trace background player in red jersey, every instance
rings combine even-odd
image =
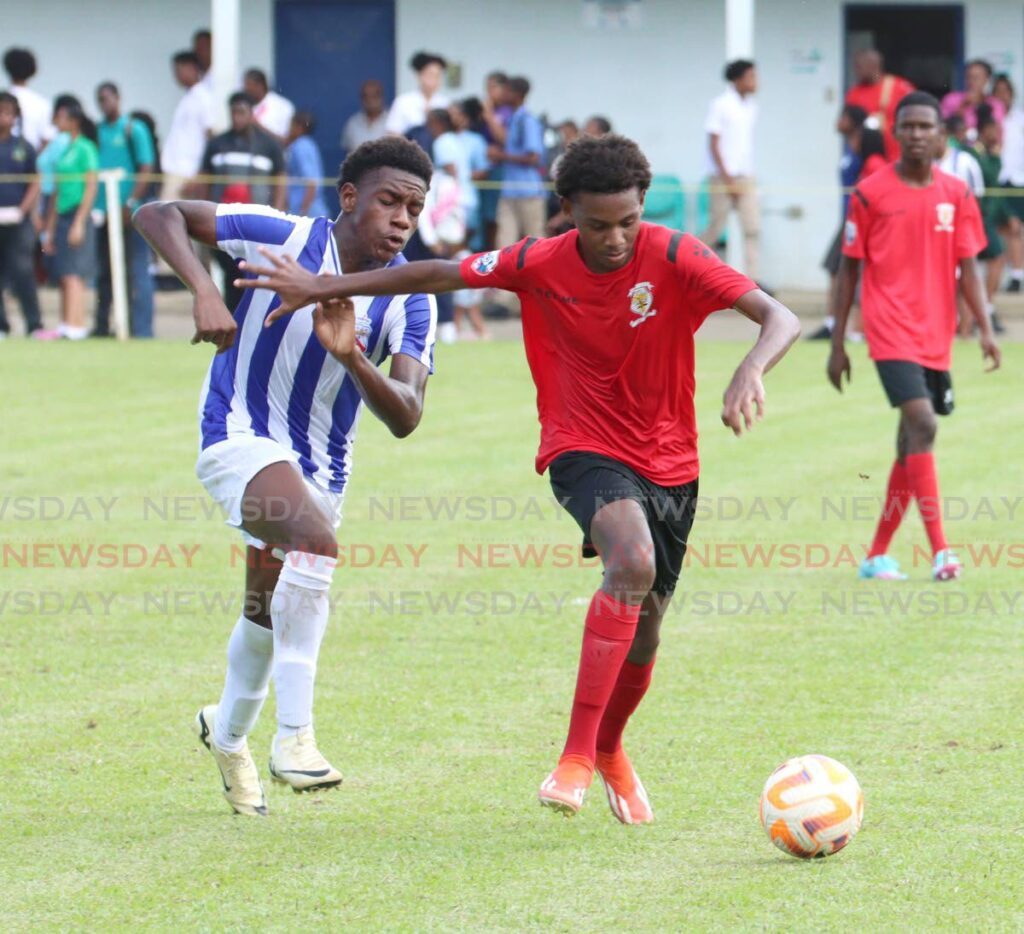
[[[697,238],[641,222],[644,197],[652,179],[648,162],[635,143],[620,136],[579,139],[565,151],[556,188],[577,229],[547,240],[525,239],[503,250],[467,257],[461,264],[439,260],[413,263],[396,270],[331,277],[308,276],[295,262],[267,256],[273,267],[246,269],[264,278],[239,283],[278,291],[282,303],[267,322],[307,303],[356,294],[435,292],[490,286],[516,291],[521,301],[525,349],[536,388],[541,434],[537,471],[549,470],[552,487],[584,532],[584,548],[601,555],[605,574],[587,614],[568,738],[559,764],[541,786],[540,802],[569,814],[578,812],[596,767],[602,776],[613,813],[624,823],[648,823],[653,817],[646,793],[620,743],[624,727],[648,688],[659,639],[659,628],[679,574],[694,513],[699,469],[694,405],[694,333],[710,312],[731,306],[761,325],[760,338],[738,367],[725,393],[722,419],[738,436],[764,414],[763,376],[800,334],[794,314],[723,263]]]
[[[861,301],[866,341],[891,405],[900,409],[896,459],[890,475],[885,504],[869,554],[859,569],[862,578],[905,579],[896,561],[886,554],[889,545],[912,498],[917,500],[933,552],[933,579],[948,580],[959,576],[963,568],[945,538],[933,451],[938,415],[950,415],[954,406],[949,366],[957,319],[957,268],[965,298],[978,325],[982,355],[997,369],[1001,358],[985,308],[985,298],[976,257],[987,242],[977,201],[964,182],[932,165],[944,129],[937,99],[924,92],[913,92],[899,102],[895,129],[902,153],[900,161],[877,172],[859,184],[851,197],[833,315],[836,319],[827,376],[840,392],[844,373],[850,380],[850,362],[844,347],[845,328],[862,263],[864,267]]]

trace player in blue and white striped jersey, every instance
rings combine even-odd
[[[133,223],[194,293],[195,342],[206,341],[218,346],[200,396],[198,477],[248,543],[245,605],[228,642],[228,672],[219,704],[206,706],[197,714],[196,727],[220,768],[226,799],[239,814],[266,814],[265,795],[246,740],[263,705],[271,675],[275,681],[278,727],[270,757],[271,777],[299,791],[338,785],[342,775],[319,753],[312,729],[312,701],[317,655],[327,622],[329,587],[338,552],[336,534],[358,420],[364,403],[398,438],[410,434],[421,418],[426,380],[431,371],[437,312],[433,296],[421,294],[357,298],[307,308],[268,326],[265,319],[280,301],[271,291],[248,291],[231,315],[191,248],[190,239],[216,247],[238,260],[261,262],[261,253],[292,257],[309,272],[339,275],[406,263],[400,252],[415,229],[432,173],[432,163],[419,146],[399,137],[388,137],[359,146],[344,162],[338,184],[342,211],[337,219],[296,217],[260,206],[188,201],[149,204],[138,210]],[[378,368],[391,357],[387,376]]]

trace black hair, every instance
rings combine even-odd
[[[81,103],[78,97],[69,93],[65,93],[56,96],[53,103],[52,110],[54,113],[59,109],[63,107],[76,106],[81,110]]]
[[[98,135],[96,125],[87,115],[78,99],[71,95],[61,95],[55,104],[54,111],[64,109],[69,118],[78,122],[81,134],[94,143],[98,141]]]
[[[253,108],[253,102],[251,97],[243,91],[236,91],[229,96],[228,101],[229,108],[233,107],[237,104],[244,104],[250,108]]]
[[[410,61],[410,68],[419,73],[425,68],[432,64],[437,64],[443,69],[447,69],[447,61],[441,56],[437,54],[420,51],[415,54]]]
[[[1014,85],[1009,75],[1003,71],[994,76],[993,81],[993,85],[1001,83],[1005,83],[1010,89],[1012,94],[1015,90]]]
[[[964,130],[966,125],[964,118],[960,115],[954,114],[944,120],[943,124],[946,132],[950,135],[956,135]]]
[[[197,68],[201,68],[200,61],[194,52],[190,50],[183,50],[176,53],[172,56],[172,61],[174,65],[192,65]]]
[[[878,130],[866,127],[861,130],[859,153],[862,162],[866,162],[873,155],[886,156],[885,138],[883,134]]]
[[[506,83],[509,90],[518,96],[525,98],[529,95],[531,88],[529,80],[522,76],[516,76],[508,79]]]
[[[120,97],[120,93],[119,89],[115,83],[111,81],[104,81],[97,86],[96,91],[97,96],[104,91],[108,91],[113,92],[116,96]]]
[[[586,122],[589,123],[593,123],[597,125],[602,135],[606,135],[612,132],[612,123],[606,118],[600,115],[596,115],[589,118]]]
[[[0,94],[0,104],[10,104],[13,106],[15,113],[15,117],[20,116],[20,105],[16,96],[6,91],[2,91]]]
[[[979,59],[973,59],[967,62],[964,67],[965,71],[972,66],[977,66],[983,68],[986,72],[989,78],[993,77],[994,70],[992,65],[986,60],[978,58]]]
[[[1000,123],[990,114],[984,117],[978,116],[977,131],[979,136],[989,127],[994,125],[998,127]]]
[[[620,193],[637,187],[642,194],[650,187],[652,176],[649,162],[635,142],[620,135],[611,134],[603,137],[581,137],[569,144],[559,164],[556,182],[556,192],[560,197],[571,198],[580,193]]]
[[[942,118],[941,106],[938,100],[932,95],[924,91],[914,91],[904,96],[897,105],[895,113],[895,119],[898,122],[900,112],[906,107],[915,106],[924,106],[932,108],[935,111],[937,120],[941,122]]]
[[[842,109],[841,114],[846,116],[853,123],[855,127],[859,128],[863,126],[868,117],[868,113],[864,108],[857,105],[847,104]]]
[[[475,125],[482,119],[483,113],[483,105],[479,98],[474,96],[471,96],[455,103],[462,111],[471,125]]]
[[[262,85],[265,89],[269,89],[269,85],[267,75],[263,70],[256,68],[250,68],[245,71],[244,76],[244,80],[253,80]]]
[[[725,66],[724,73],[724,79],[729,82],[735,82],[744,76],[749,70],[755,68],[755,62],[745,59],[736,59]]]
[[[434,108],[427,112],[427,122],[434,120],[441,124],[446,132],[451,132],[454,128],[453,123],[449,111],[444,108]]]
[[[194,32],[192,39],[193,45],[200,39],[205,39],[212,40],[212,32],[208,29],[199,29]]]
[[[485,80],[489,82],[492,81],[502,84],[506,84],[508,81],[508,76],[505,72],[498,70],[487,73]]]
[[[315,117],[310,111],[304,110],[296,110],[293,115],[292,122],[297,124],[302,127],[305,134],[312,134],[317,126]]]
[[[34,76],[37,70],[37,64],[34,54],[29,50],[24,48],[12,47],[5,52],[3,59],[3,64],[12,82],[21,82],[26,81]]]
[[[346,182],[357,186],[360,179],[368,172],[382,168],[392,168],[407,172],[420,178],[428,187],[433,173],[433,165],[429,156],[419,145],[403,137],[386,136],[362,144],[352,151],[341,165],[338,183],[339,190]]]

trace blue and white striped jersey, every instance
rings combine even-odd
[[[231,350],[213,358],[202,390],[199,409],[201,450],[240,433],[270,438],[295,452],[305,476],[322,488],[336,492],[343,490],[351,469],[353,444],[363,400],[344,367],[322,347],[312,330],[312,306],[303,308],[265,328],[264,319],[280,302],[276,294],[263,290],[249,290],[233,313],[239,328]],[[331,219],[291,216],[260,205],[219,205],[216,220],[217,245],[233,257],[255,263],[266,262],[257,250],[260,245],[279,255],[289,255],[310,272],[341,275]],[[432,369],[436,323],[436,302],[432,295],[409,295],[354,298],[357,336],[369,360],[379,366],[390,354],[405,353]],[[407,261],[400,253],[389,265],[402,265]]]

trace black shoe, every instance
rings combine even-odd
[[[1020,293],[1022,289],[1022,280],[1018,279],[1011,279],[1005,290],[1008,293]]]
[[[113,338],[115,335],[108,329],[96,328],[90,332],[88,336],[91,338]]]
[[[806,340],[829,340],[832,336],[832,328],[827,324],[822,324],[818,329],[811,334],[807,336]]]
[[[993,330],[997,334],[1003,334],[1006,332],[1006,328],[1000,317],[999,317],[997,312],[993,311],[990,316],[990,320]]]

